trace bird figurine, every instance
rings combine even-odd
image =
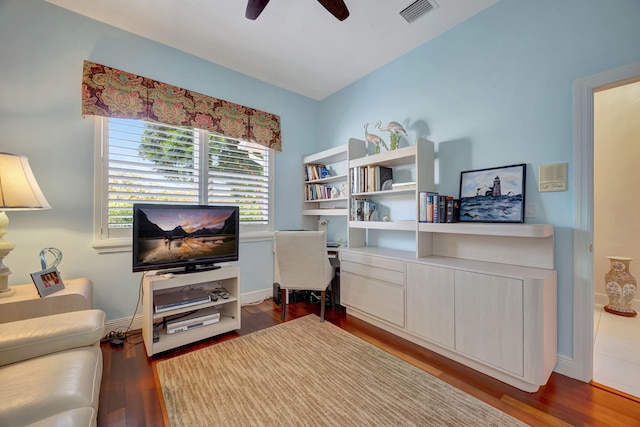
[[[380,145],[382,145],[386,150],[390,150],[389,149],[383,139],[376,135],[368,132],[368,127],[369,123],[365,123],[364,128],[365,137],[366,141],[372,143],[374,146],[374,153],[376,154],[380,153]]]
[[[375,127],[382,131],[386,131],[390,132],[390,142],[391,150],[394,150],[398,148],[399,141],[400,137],[399,134],[402,133],[405,135],[408,135],[406,131],[403,126],[399,123],[394,121],[389,122],[386,127],[382,128],[379,120]]]

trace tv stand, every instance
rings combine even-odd
[[[143,279],[142,322],[142,335],[148,357],[149,356],[214,336],[239,329],[241,325],[240,292],[239,279],[239,268],[228,266],[216,266],[214,270],[205,270],[197,269],[189,274],[180,274],[174,271],[170,274],[150,275],[145,275]],[[228,298],[207,302],[193,306],[180,307],[159,313],[155,312],[154,296],[172,292],[179,292],[184,289],[196,289],[211,290],[222,287],[226,289],[229,294]],[[205,314],[213,310],[221,312],[219,322],[171,334],[167,333],[165,319],[194,311],[195,310]]]
[[[192,266],[187,266],[182,270],[178,270],[172,273],[175,274],[188,274],[192,273],[209,271],[219,269],[222,267],[220,265],[210,264],[212,265]]]

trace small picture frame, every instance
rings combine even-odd
[[[54,267],[30,274],[40,296],[40,297],[44,297],[59,291],[65,288],[64,284],[57,268]]]
[[[460,187],[460,222],[520,223],[524,222],[526,175],[526,163],[513,165],[461,172]]]

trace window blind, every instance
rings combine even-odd
[[[104,151],[107,164],[106,217],[108,237],[123,237],[121,229],[130,229],[132,225],[133,204],[137,202],[183,204],[236,205],[240,207],[240,226],[257,226],[254,231],[264,231],[269,224],[269,192],[270,188],[269,169],[269,148],[253,143],[230,139],[204,130],[137,120],[109,118],[103,141],[107,146]]]

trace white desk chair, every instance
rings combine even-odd
[[[321,322],[324,321],[326,290],[334,278],[335,270],[331,265],[327,256],[326,240],[325,231],[275,231],[274,236],[274,242],[276,277],[280,286],[282,306],[281,320],[285,320],[286,312],[287,291],[291,289],[300,290],[321,291]]]

